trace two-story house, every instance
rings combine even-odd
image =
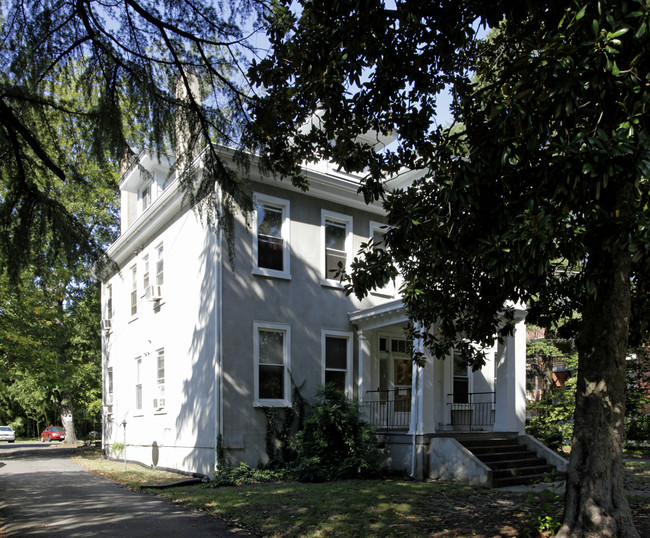
[[[433,441],[449,444],[449,433],[479,429],[524,434],[525,413],[525,330],[522,312],[513,335],[489,351],[486,367],[475,373],[451,357],[443,361],[430,358],[424,368],[412,367],[410,345],[402,331],[407,322],[396,284],[375,292],[362,301],[348,295],[329,269],[349,264],[363,241],[381,236],[384,213],[380,205],[366,205],[357,191],[360,178],[330,169],[325,163],[304,170],[311,188],[304,193],[283,182],[250,173],[255,206],[250,228],[241,214],[236,222],[233,266],[222,233],[211,230],[187,203],[178,178],[169,175],[171,161],[144,152],[121,178],[121,235],[107,252],[112,262],[101,271],[103,305],[104,449],[108,455],[113,443],[125,443],[126,459],[148,465],[208,475],[217,467],[217,444],[220,439],[230,461],[256,464],[267,461],[265,408],[291,406],[293,387],[299,387],[304,397],[311,400],[318,386],[330,381],[362,402],[368,420],[376,424],[389,442],[392,467],[434,477],[446,460]],[[224,147],[222,159],[230,161],[233,153]],[[408,182],[408,174],[392,183]]]

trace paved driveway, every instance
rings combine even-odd
[[[150,537],[173,536],[209,537],[218,536],[250,536],[241,531],[231,528],[223,521],[206,514],[173,505],[165,499],[128,490],[93,474],[69,460],[72,451],[59,445],[21,444],[4,444],[0,444],[0,537],[38,535],[76,537],[87,536]]]

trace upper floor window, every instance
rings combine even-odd
[[[322,380],[323,384],[332,384],[335,388],[344,392],[350,397],[352,394],[351,369],[352,361],[352,336],[350,332],[327,331],[323,331],[322,338],[322,347],[323,365]]]
[[[339,269],[347,269],[353,254],[352,217],[332,212],[322,211],[321,215],[322,235],[323,239],[322,264],[322,273],[323,283],[330,285],[340,286],[340,278],[334,276]]]
[[[143,212],[151,205],[152,199],[152,182],[150,182],[140,191],[139,195],[141,204],[141,211]]]
[[[130,295],[131,315],[134,316],[137,314],[138,304],[137,292],[138,288],[137,277],[137,266],[133,266],[131,269],[131,290]]]
[[[378,250],[385,250],[385,238],[388,227],[387,225],[377,222],[371,221],[370,226],[370,238],[372,239],[373,249]],[[391,280],[383,288],[372,290],[372,293],[384,296],[393,297],[395,294],[398,287],[398,282]]]
[[[143,289],[146,291],[149,286],[150,282],[149,273],[149,256],[148,254],[143,257]]]
[[[290,406],[290,384],[289,379],[290,357],[290,326],[283,324],[254,322],[254,375],[255,405],[272,406]]]
[[[163,245],[161,244],[156,247],[157,258],[156,261],[156,285],[159,286],[163,285],[164,281],[164,273],[163,250]]]
[[[257,274],[286,278],[290,277],[290,254],[289,239],[290,233],[289,202],[272,196],[256,194],[255,222],[256,222],[254,242],[253,246],[255,265],[253,272]]]
[[[113,314],[113,296],[112,285],[108,284],[105,288],[105,297],[106,295],[105,307],[104,320],[112,320]]]

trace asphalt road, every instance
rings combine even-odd
[[[128,490],[93,474],[69,460],[72,451],[57,444],[13,444],[1,443],[0,448],[0,537],[43,535],[55,537],[115,536],[122,537],[171,537],[215,537],[251,536],[242,531],[228,526],[225,522],[207,514],[176,506],[162,498]]]

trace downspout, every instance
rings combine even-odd
[[[222,374],[223,355],[222,334],[223,329],[222,322],[223,303],[222,298],[222,229],[218,226],[216,231],[215,278],[215,360],[216,364],[215,375],[215,430],[216,436],[215,440],[214,465],[215,472],[219,472],[219,460],[218,455],[220,450],[219,441],[223,442],[223,411]],[[219,187],[217,186],[217,195],[219,200],[221,200]]]

